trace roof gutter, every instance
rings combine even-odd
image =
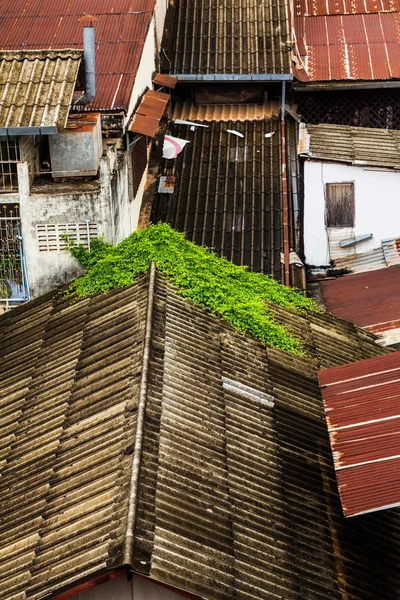
[[[364,81],[358,82],[347,82],[343,81],[334,83],[330,81],[328,82],[302,83],[294,83],[293,87],[293,91],[300,92],[332,91],[354,90],[375,89],[381,89],[400,88],[400,80],[394,81],[372,81],[368,82]]]
[[[233,73],[231,74],[175,74],[170,76],[177,78],[179,82],[201,82],[205,81],[210,82],[254,82],[277,81],[275,82],[289,81],[293,80],[293,74],[237,74]]]

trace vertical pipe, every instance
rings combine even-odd
[[[88,252],[90,252],[90,230],[89,223],[90,225],[90,220],[86,220],[86,228],[87,238]]]
[[[285,81],[282,81],[282,95],[281,118],[281,142],[282,188],[283,230],[283,243],[284,265],[284,283],[288,288],[290,285],[289,238],[289,218],[288,203],[287,180],[286,157],[285,126],[285,104],[286,86]]]

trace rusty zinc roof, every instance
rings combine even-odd
[[[175,177],[174,194],[155,194],[152,220],[168,222],[174,228],[185,233],[190,241],[210,247],[220,256],[224,256],[236,264],[245,265],[251,270],[274,275],[277,279],[281,279],[281,253],[283,249],[282,232],[280,118],[263,110],[262,106],[254,108],[237,106],[188,108],[186,104],[177,104],[172,118],[186,120],[188,116],[207,127],[196,127],[194,132],[187,125],[171,124],[170,131],[171,135],[190,141],[175,161],[163,161],[161,175]],[[227,130],[238,131],[243,137],[227,132]],[[265,133],[276,132],[271,138],[265,138]],[[288,133],[294,137],[294,126]]]
[[[398,581],[400,512],[396,509],[349,522],[342,519],[316,370],[385,354],[368,333],[327,314],[296,315],[272,306],[275,317],[304,340],[310,354],[304,358],[265,348],[248,336],[242,336],[205,310],[177,296],[162,276],[140,276],[132,286],[72,304],[52,294],[19,307],[0,317],[1,464],[0,495],[0,593],[3,600],[38,600],[92,575],[129,562],[135,571],[207,600],[320,599],[388,600],[397,597]]]
[[[80,50],[41,51],[33,50],[27,51],[0,51],[0,135],[54,133],[65,127],[80,65],[82,54]]]
[[[300,154],[311,158],[350,163],[356,165],[367,165],[381,167],[388,167],[400,169],[400,131],[384,129],[357,127],[342,125],[323,124],[317,125],[306,125],[302,124],[300,128],[299,150]]]
[[[342,0],[338,2],[334,0],[324,1],[296,0],[294,12],[294,31],[296,39],[296,53],[299,60],[297,64],[299,79],[304,80],[320,81],[335,80],[384,80],[400,78],[400,31],[399,27],[400,5],[398,1],[380,0],[376,2],[368,2]]]
[[[237,2],[233,0],[220,1],[210,0],[179,0],[170,4],[163,46],[164,52],[161,57],[164,72],[195,77],[205,75],[211,80],[213,75],[221,74],[230,75],[259,75],[259,78],[274,74],[290,74],[291,49],[288,19],[288,3],[276,0]]]
[[[356,274],[331,280],[321,281],[320,284],[324,301],[328,311],[340,317],[353,322],[373,333],[378,334],[384,343],[395,343],[400,342],[400,266],[394,266],[375,271]]]
[[[128,109],[132,89],[156,0],[88,0],[84,2],[77,0],[45,0],[39,3],[35,0],[2,0],[1,5],[0,32],[0,50],[18,50],[71,48],[82,49],[83,45],[82,23],[79,19],[84,15],[89,14],[95,17],[96,59],[96,96],[89,108],[93,110],[118,109]]]
[[[344,515],[348,517],[398,506],[400,506],[400,454],[399,450],[400,418],[399,404],[400,396],[400,351],[386,356],[364,360],[351,364],[318,372],[319,376],[339,491]]]
[[[129,128],[130,131],[153,137],[159,129],[160,121],[167,105],[170,99],[170,95],[156,91],[149,90],[144,96],[139,106],[136,111],[132,122]]]

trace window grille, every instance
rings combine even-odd
[[[66,251],[72,246],[82,246],[86,249],[90,248],[90,241],[98,237],[98,224],[88,221],[87,222],[62,224],[37,224],[37,237],[40,252],[53,252]]]
[[[365,127],[391,129],[400,129],[400,90],[394,89],[382,89],[384,90],[335,91],[300,93],[294,94],[294,102],[297,106],[297,111],[303,122],[310,124],[326,123]]]
[[[20,153],[19,138],[11,136],[3,137],[5,136],[0,136],[0,193],[7,193],[19,190],[18,187],[17,163],[20,162]]]

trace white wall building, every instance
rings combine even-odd
[[[304,157],[304,250],[306,263],[311,266],[326,266],[333,260],[360,255],[381,247],[381,241],[400,237],[400,132],[395,131],[331,125],[314,125],[301,128],[299,155]],[[340,246],[340,241],[368,234],[373,234],[369,239],[344,248]]]

